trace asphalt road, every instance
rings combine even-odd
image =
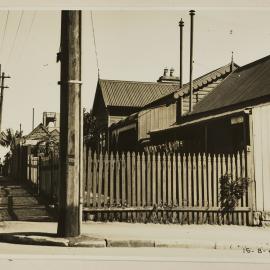
[[[79,248],[50,247],[23,245],[0,243],[0,269],[29,269],[30,264],[32,269],[45,270],[52,269],[77,269],[126,269],[130,270],[135,269],[179,269],[183,267],[187,269],[198,269],[202,270],[217,269],[235,269],[239,270],[260,269],[270,269],[270,253],[260,253],[256,251],[248,253],[241,250],[211,250],[199,249],[147,248],[99,248],[101,249]]]

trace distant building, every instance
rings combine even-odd
[[[38,144],[39,142],[48,140],[50,136],[50,133],[46,127],[41,123],[37,126],[37,127],[32,130],[28,135],[24,136],[24,139],[23,144],[26,145],[31,145],[33,146]]]
[[[59,141],[60,135],[60,114],[55,112],[44,112],[43,115],[43,123],[38,124],[29,134],[23,137],[22,144],[26,146],[31,146],[32,151],[31,152],[36,155],[37,154],[41,152],[45,153],[48,149],[47,148],[49,147],[54,148],[57,152],[58,150]]]
[[[43,112],[43,124],[48,130],[50,132],[56,129],[56,130],[60,131],[60,113],[52,112]]]

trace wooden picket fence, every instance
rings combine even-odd
[[[221,210],[220,193],[220,177],[228,173],[234,179],[241,177],[248,177],[247,162],[247,154],[244,152],[233,155],[178,154],[169,154],[125,153],[98,154],[84,150],[84,210],[88,218],[99,221],[119,221],[142,222],[169,223],[192,224],[230,224],[245,225],[249,224],[250,209],[248,205],[248,193],[244,194],[232,212],[225,212]]]
[[[194,154],[176,154],[120,153],[98,154],[84,150],[83,179],[83,206],[84,218],[99,221],[118,221],[189,224],[222,224],[251,225],[252,210],[250,200],[252,193],[248,192],[244,194],[233,211],[224,212],[221,206],[220,195],[220,178],[226,174],[231,175],[233,180],[239,177],[249,178],[249,157],[247,152],[238,153],[234,155],[222,154],[216,155]],[[59,198],[60,180],[59,158],[56,154],[48,157],[34,157],[30,155],[27,160],[26,173],[26,180],[36,188],[37,192],[45,196],[49,203],[57,204]]]
[[[48,201],[48,203],[53,203],[57,204],[59,199],[60,177],[59,159],[58,155],[53,155],[45,157],[35,157],[29,154],[27,165],[27,182],[31,184],[35,188],[37,193],[43,195]]]

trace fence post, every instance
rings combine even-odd
[[[255,188],[254,171],[253,152],[251,148],[251,146],[247,146],[246,156],[247,168],[247,179],[249,180],[248,191],[248,206],[250,209],[250,211],[248,219],[248,224],[250,225],[254,225],[254,211],[256,210],[255,201]]]
[[[127,203],[130,208],[131,204],[131,167],[130,167],[131,165],[130,152],[127,152]]]
[[[162,192],[163,190],[162,195],[162,199],[163,205],[167,204],[166,191],[167,186],[166,183],[167,173],[166,175],[167,164],[166,157],[165,153],[163,153],[162,158]]]
[[[92,203],[91,200],[91,194],[93,190],[93,167],[92,153],[90,148],[89,147],[88,154],[88,166],[87,183],[87,199],[86,197],[87,204],[85,204],[89,207],[91,206],[91,202],[93,206],[93,196],[92,199]]]
[[[133,207],[136,206],[136,170],[135,166],[136,162],[136,157],[135,152],[132,152],[132,158],[131,165],[132,163],[131,171],[132,169],[131,177],[132,185],[131,183],[132,191],[132,205]]]
[[[51,151],[49,155],[50,169],[51,184],[50,191],[50,196],[49,196],[51,201],[52,201],[53,204],[54,202],[54,157],[52,152]]]
[[[29,182],[33,182],[31,181],[32,175],[31,176],[32,171],[32,164],[31,160],[32,162],[31,157],[31,155],[28,155],[27,158],[27,179]]]
[[[162,200],[161,189],[161,161],[160,152],[158,152],[157,157],[157,175],[156,173],[157,177],[157,203],[159,207],[160,205]]]
[[[114,203],[114,171],[115,173],[114,168],[114,156],[112,151],[110,154],[110,207],[112,207]]]
[[[241,154],[241,177],[243,177],[243,178],[247,176],[246,173],[246,151],[243,150]],[[247,195],[245,192],[243,195],[243,201],[242,206],[245,207],[247,206]],[[245,213],[243,213],[243,222],[245,226],[247,223],[247,214]]]
[[[199,152],[198,157],[198,168],[197,166],[198,174],[198,180],[197,178],[198,186],[198,206],[201,208],[203,205],[203,181],[202,166],[202,162],[201,155]],[[201,210],[199,213],[198,219],[198,223],[200,224],[203,223],[203,215]]]
[[[255,217],[254,213],[256,210],[256,202],[255,185],[254,164],[254,151],[253,146],[254,148],[253,139],[253,126],[252,115],[251,112],[248,116],[249,130],[249,137],[250,145],[248,146],[247,147],[246,151],[247,167],[246,166],[247,172],[247,177],[249,181],[248,190],[248,205],[251,209],[248,217],[249,225],[255,225]]]
[[[102,191],[103,175],[103,162],[104,164],[103,156],[102,152],[100,152],[98,166],[98,176],[97,174],[98,179],[96,185],[97,183],[98,189],[98,199],[97,197],[98,208],[102,207],[101,206],[101,199]]]
[[[108,152],[106,152],[104,158],[104,207],[107,207],[108,199],[108,191],[109,175],[109,159]],[[89,171],[88,172],[89,174]]]
[[[88,167],[86,166],[88,157],[87,156],[87,147],[84,143],[83,148],[83,177],[82,192],[83,206],[84,206],[86,202],[85,194],[86,186],[86,182],[88,170]]]
[[[122,189],[121,202],[122,206],[125,206],[127,204],[126,199],[127,195],[126,197],[126,157],[123,151],[121,161],[121,178],[122,176],[121,181]]]
[[[120,165],[119,154],[120,153],[116,152],[116,156],[115,159],[116,157],[115,168],[116,173],[115,182],[115,197],[116,205],[119,206],[120,202]]]
[[[178,177],[177,175],[178,185],[178,197],[177,195],[178,201],[178,206],[183,206],[183,198],[182,194],[183,188],[182,189],[183,176],[182,178],[183,172],[182,159],[180,153],[178,153],[177,156],[177,169]]]
[[[146,173],[147,177],[146,183],[147,193],[147,206],[151,206],[151,188],[152,184],[151,177],[151,154],[149,153],[146,154],[147,169]]]
[[[96,207],[97,197],[96,199],[97,184],[97,180],[98,174],[97,176],[98,170],[98,163],[97,154],[95,151],[94,155],[93,164],[93,207]]]
[[[141,206],[141,158],[139,153],[137,153],[137,205],[138,207]]]
[[[152,153],[152,204],[153,206],[156,205],[157,200],[156,199],[156,182],[157,184],[156,177],[156,153],[154,153],[156,152]]]
[[[41,160],[41,156],[39,156],[38,159],[38,169],[37,184],[37,193],[39,196],[40,192],[41,180],[41,165],[42,167]]]

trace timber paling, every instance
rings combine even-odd
[[[84,198],[85,210],[88,214],[88,218],[99,221],[121,221],[190,224],[226,224],[249,225],[249,211],[247,194],[244,194],[233,211],[225,212],[221,209],[220,195],[220,179],[222,175],[229,174],[234,179],[247,176],[246,156],[245,152],[234,155],[174,154],[150,154],[144,153],[100,154],[85,152],[85,166],[84,183],[85,191]]]
[[[99,154],[84,150],[84,175],[83,180],[84,194],[84,218],[96,221],[116,221],[166,223],[193,224],[223,224],[250,225],[251,210],[248,203],[248,192],[244,194],[233,211],[226,212],[222,209],[220,199],[220,177],[228,173],[234,179],[241,177],[248,177],[247,162],[247,152],[242,152],[234,155],[176,154],[121,153]],[[29,156],[27,167],[27,179],[36,185],[41,193],[47,196],[53,203],[59,199],[59,158],[56,156],[37,158]]]

